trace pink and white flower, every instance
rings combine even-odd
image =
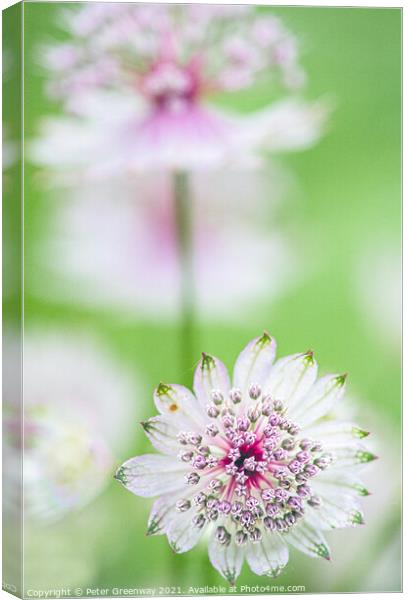
[[[82,168],[95,176],[156,168],[185,170],[220,167],[225,164],[252,164],[262,151],[276,151],[306,148],[318,140],[327,114],[325,102],[308,103],[292,95],[304,83],[305,75],[299,64],[297,41],[279,19],[269,14],[259,14],[253,7],[192,5],[165,5],[103,4],[95,3],[74,11],[65,11],[62,19],[73,40],[43,48],[41,60],[49,75],[48,94],[62,102],[70,116],[49,119],[43,123],[42,136],[33,144],[33,157],[39,163],[60,167]],[[271,93],[289,91],[291,96],[246,115],[239,115],[228,109],[217,109],[207,103],[210,98],[247,89],[261,81],[270,83]]]
[[[9,485],[5,486],[5,499],[12,499],[17,486],[22,487],[17,475],[22,471],[15,468],[19,463],[22,444],[24,448],[24,491],[25,513],[29,520],[44,521],[55,521],[67,514],[84,506],[100,494],[111,479],[112,466],[120,455],[128,450],[131,432],[131,420],[137,417],[133,400],[135,383],[97,344],[86,337],[69,334],[65,331],[53,332],[36,330],[26,334],[24,341],[24,403],[22,404],[17,389],[6,387],[4,393],[5,451],[8,457],[6,478]],[[9,352],[7,365],[10,383],[19,375],[20,357]],[[112,397],[115,397],[115,409],[112,410]],[[16,352],[20,348],[15,340]]]
[[[213,566],[230,582],[236,581],[245,559],[257,575],[278,576],[289,560],[289,545],[311,556],[331,559],[324,531],[364,523],[359,498],[368,494],[358,475],[363,465],[377,458],[360,443],[368,434],[353,423],[336,416],[344,391],[345,375],[326,375],[317,379],[317,364],[311,352],[284,357],[274,363],[276,342],[266,333],[248,344],[236,361],[232,382],[223,363],[204,353],[194,375],[194,394],[183,386],[161,383],[154,392],[154,401],[160,414],[143,423],[143,428],[158,453],[135,457],[126,462],[117,470],[116,478],[129,490],[142,497],[156,497],[148,523],[148,535],[166,534],[173,551],[185,552],[194,547],[207,532],[209,539],[209,557]]]
[[[47,279],[47,286],[36,269],[27,284],[35,295],[57,298],[61,301],[78,302],[93,306],[118,306],[123,314],[141,314],[166,320],[178,316],[180,301],[181,271],[171,188],[167,176],[146,176],[111,182],[89,182],[67,192],[61,192],[55,206],[50,240],[42,241],[34,255],[41,271]],[[266,221],[277,211],[273,207],[279,202],[278,175],[272,178],[260,173],[236,173],[228,175],[218,172],[209,174],[194,174],[191,182],[194,199],[191,209],[196,303],[199,317],[234,320],[241,317],[255,301],[274,300],[295,287],[308,273],[306,257],[285,232],[277,230]]]

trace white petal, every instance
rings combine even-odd
[[[178,441],[177,436],[180,431],[180,428],[176,426],[172,420],[162,416],[155,416],[142,423],[143,428],[148,438],[156,449],[166,454],[177,454],[180,450],[180,445]]]
[[[240,388],[243,393],[247,393],[249,387],[252,383],[256,383],[262,387],[270,373],[276,353],[276,341],[265,332],[263,335],[251,341],[239,355],[235,364],[233,377],[234,387]]]
[[[95,157],[95,151],[97,148],[97,144],[102,142],[103,138],[101,132],[97,133],[92,127],[88,126],[84,127],[83,123],[77,119],[60,117],[57,119],[51,119],[45,120],[42,124],[42,130],[39,137],[29,145],[28,151],[33,161],[38,164],[58,168],[74,167],[83,169],[88,164],[89,156]]]
[[[337,470],[353,467],[361,467],[372,461],[377,459],[378,457],[362,445],[357,443],[355,444],[349,444],[337,447],[332,450],[331,454],[333,457],[333,468]]]
[[[323,444],[325,449],[329,449],[356,443],[359,440],[369,435],[369,432],[363,430],[353,423],[347,421],[333,420],[326,420],[314,423],[309,426],[302,429],[302,434],[306,437],[318,440]]]
[[[246,553],[247,560],[252,571],[258,575],[264,575],[272,577],[277,577],[282,571],[288,562],[289,556],[288,547],[279,534],[273,533],[265,532],[261,541],[257,543],[249,544]]]
[[[193,516],[193,512],[191,508],[190,510],[182,513],[175,512],[167,526],[165,531],[167,535],[170,545],[174,552],[181,553],[185,552],[191,549],[198,543],[202,536],[205,528],[201,529],[193,526],[191,521]]]
[[[290,100],[273,104],[248,116],[242,120],[238,136],[238,142],[249,149],[262,148],[272,151],[279,151],[306,148],[317,142],[322,133],[330,108],[327,102],[319,101],[312,104],[294,100]]]
[[[316,378],[317,374],[317,364],[311,352],[293,355],[280,359],[273,367],[265,385],[266,391],[271,394],[274,398],[281,400],[288,407],[294,407],[297,401],[302,398],[308,393]]]
[[[243,563],[244,555],[243,547],[236,544],[232,535],[230,543],[227,545],[220,544],[215,537],[215,535],[212,535],[209,544],[209,556],[211,564],[217,569],[222,576],[228,580],[231,585],[234,584],[241,571]]]
[[[125,487],[137,495],[145,497],[152,497],[176,491],[182,489],[184,485],[184,475],[190,470],[189,466],[180,463],[174,458],[161,455],[146,454],[141,456],[135,457],[125,462],[118,470],[116,474],[116,478],[123,483]]]
[[[318,380],[309,391],[306,397],[297,406],[293,406],[291,414],[291,418],[305,426],[315,421],[330,412],[341,399],[344,394],[345,388],[345,375],[327,375]]]
[[[362,483],[355,473],[345,473],[334,468],[330,468],[318,474],[320,475],[313,481],[313,488],[320,493],[345,493],[358,496],[368,496],[369,492]]]
[[[285,541],[304,553],[314,557],[322,557],[330,561],[330,553],[327,542],[320,531],[304,519],[301,522],[297,524],[288,532],[282,535]]]
[[[342,493],[339,491],[335,494],[330,494],[322,492],[320,488],[315,483],[313,487],[314,491],[320,496],[322,503],[318,508],[308,510],[309,520],[317,527],[327,530],[337,528],[344,528],[364,523],[360,505],[357,499],[351,495],[346,493]]]
[[[180,495],[170,497],[166,496],[159,497],[153,504],[148,521],[148,527],[146,535],[153,535],[162,534],[167,526],[176,510],[175,507],[176,500]]]
[[[194,390],[198,398],[204,407],[210,402],[212,389],[219,390],[223,395],[226,398],[231,387],[230,380],[227,370],[224,364],[216,358],[204,353],[195,371],[194,378]]]
[[[161,414],[166,416],[170,420],[180,425],[180,427],[195,428],[201,428],[207,423],[208,419],[196,397],[186,387],[176,384],[166,384],[162,383],[155,389],[154,396],[154,400],[157,408]]]

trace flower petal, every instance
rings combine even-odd
[[[241,120],[238,138],[237,142],[249,148],[263,148],[270,151],[279,151],[306,148],[315,143],[320,137],[331,108],[327,101],[321,100],[312,103],[308,103],[297,100],[285,100],[255,112]]]
[[[310,509],[308,512],[309,521],[317,527],[327,530],[338,528],[343,528],[365,523],[364,521],[359,502],[356,498],[349,494],[338,492],[336,494],[320,493],[321,488],[317,486],[315,481],[314,491],[319,493],[322,503],[317,509]]]
[[[262,540],[257,543],[250,544],[246,552],[246,557],[251,570],[258,575],[265,575],[271,577],[277,577],[282,571],[288,562],[289,556],[288,547],[279,534],[264,533]]]
[[[193,526],[191,521],[192,515],[190,513],[182,513],[174,512],[172,517],[165,530],[171,547],[175,553],[183,553],[193,548],[198,543],[202,536],[205,528],[200,529],[200,528]]]
[[[346,493],[362,497],[369,495],[369,492],[362,483],[360,479],[353,473],[345,473],[334,468],[330,468],[320,473],[318,477],[314,480],[313,485],[314,489],[319,490],[323,493],[336,493],[339,491],[342,493]]]
[[[214,568],[217,569],[222,576],[227,579],[230,584],[233,585],[240,573],[243,565],[244,553],[243,547],[236,544],[232,536],[229,544],[227,545],[219,543],[214,534],[210,537],[209,548],[209,555],[210,561]]]
[[[342,421],[332,419],[334,420],[326,420],[311,424],[311,425],[302,429],[304,435],[309,438],[313,439],[317,439],[324,445],[325,449],[329,449],[357,443],[359,440],[368,436],[369,432],[363,430],[353,423],[348,421]]]
[[[285,357],[281,359],[274,365],[268,378],[265,387],[267,392],[276,398],[284,402],[286,406],[294,407],[297,401],[302,398],[308,393],[316,378],[317,374],[317,364],[311,352],[306,352]]]
[[[306,396],[299,405],[292,407],[291,418],[305,426],[315,421],[330,412],[333,408],[340,400],[344,394],[345,388],[345,383],[346,375],[328,375],[321,378],[315,383]]]
[[[160,413],[173,421],[190,428],[202,427],[207,421],[206,416],[196,397],[186,387],[176,384],[168,384],[160,383],[154,392],[154,399],[156,406]]]
[[[325,539],[320,531],[304,519],[296,525],[287,533],[283,534],[285,541],[304,553],[314,557],[322,557],[330,561],[330,553],[328,545]]]
[[[155,416],[142,423],[144,431],[154,447],[161,452],[173,455],[180,451],[180,446],[177,438],[180,428],[174,425],[171,419],[169,419],[163,416]]]
[[[331,455],[333,456],[333,462],[331,468],[338,470],[353,467],[361,467],[372,461],[377,459],[378,457],[361,444],[348,444],[336,448],[331,451]]]
[[[145,497],[152,497],[181,490],[185,485],[183,477],[190,469],[188,465],[178,463],[176,459],[167,456],[159,455],[148,454],[136,457],[125,462],[117,471],[115,477],[128,489],[137,495]]]
[[[215,389],[220,391],[226,398],[231,387],[230,380],[227,370],[224,364],[216,358],[204,353],[195,371],[194,378],[194,392],[204,408],[211,399],[211,392]]]
[[[171,497],[167,496],[161,496],[154,502],[149,517],[146,535],[154,535],[163,534],[167,524],[172,519],[172,514],[176,511],[175,506],[176,497],[172,495]]]
[[[239,355],[235,364],[233,377],[234,387],[239,388],[242,392],[246,394],[250,385],[255,382],[262,387],[270,373],[276,353],[276,342],[268,333],[264,333],[263,335],[251,341]]]

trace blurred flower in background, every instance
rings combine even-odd
[[[181,271],[171,189],[165,176],[139,177],[130,179],[88,184],[62,191],[54,203],[58,207],[52,220],[49,240],[39,243],[36,260],[49,276],[45,287],[34,271],[28,282],[37,295],[72,302],[84,302],[88,305],[114,306],[129,314],[141,314],[161,320],[177,317],[180,305]],[[310,270],[305,261],[305,254],[283,228],[279,230],[273,223],[271,208],[278,210],[281,193],[279,189],[280,174],[236,172],[195,175],[192,180],[194,200],[192,209],[193,253],[197,313],[202,318],[235,320],[267,297],[279,297],[307,277]]]
[[[59,101],[64,114],[42,122],[42,132],[30,148],[33,161],[50,169],[51,178],[75,185],[103,180],[110,187],[111,207],[106,203],[99,216],[98,191],[92,193],[81,216],[79,211],[73,230],[84,231],[92,218],[102,225],[96,236],[73,236],[76,241],[65,255],[69,266],[95,284],[90,295],[97,299],[101,290],[112,289],[111,297],[131,299],[137,304],[173,313],[177,304],[182,345],[182,371],[189,372],[194,359],[195,327],[198,307],[208,314],[226,315],[226,303],[239,307],[271,290],[279,290],[291,268],[282,236],[234,218],[234,210],[208,227],[205,214],[211,211],[211,200],[198,207],[193,180],[196,171],[214,172],[228,166],[248,172],[260,164],[263,152],[307,148],[319,139],[327,114],[326,102],[307,103],[296,96],[306,79],[299,62],[297,39],[276,16],[261,14],[255,7],[191,5],[94,4],[63,12],[60,19],[70,40],[43,46],[39,56],[46,73],[48,97]],[[133,175],[147,172],[157,181],[157,174],[163,172],[168,181],[165,199],[157,189],[151,208],[147,205],[142,182],[135,182],[135,209],[126,199],[119,208],[117,200],[123,189],[114,182],[125,182]],[[220,101],[263,83],[268,87],[268,105],[241,116],[231,108],[209,106],[209,98]],[[256,185],[244,202],[256,204]]]
[[[304,84],[305,75],[299,64],[297,40],[276,16],[259,14],[254,7],[238,6],[94,4],[63,13],[61,21],[72,37],[71,41],[42,47],[41,60],[49,75],[48,94],[62,103],[71,117],[50,118],[43,123],[41,138],[32,146],[35,161],[49,166],[74,168],[89,175],[98,176],[148,169],[187,170],[221,166],[225,164],[252,164],[258,152],[307,148],[319,138],[327,113],[325,102],[306,103],[292,94]],[[271,103],[266,108],[241,116],[231,110],[216,109],[207,104],[207,99],[225,93],[235,93],[249,88],[264,79],[275,93],[290,94],[289,99]]]
[[[394,241],[377,240],[361,250],[361,256],[355,268],[353,285],[364,320],[369,328],[380,339],[395,348],[399,349],[401,341],[402,291],[401,264],[401,250],[399,245]]]
[[[128,447],[138,409],[138,405],[133,382],[95,343],[81,336],[76,337],[63,330],[53,332],[36,330],[25,336],[24,343],[24,420],[22,425],[20,411],[15,399],[6,393],[4,415],[7,447],[11,457],[19,453],[20,430],[23,426],[24,460],[24,493],[26,517],[30,519],[53,521],[62,517],[68,512],[82,507],[96,497],[104,488],[111,478],[113,466],[119,457]],[[18,369],[19,364],[17,360],[13,368]]]
[[[207,534],[209,538],[209,557],[212,564],[232,585],[236,582],[245,558],[254,574],[277,577],[289,561],[288,544],[311,556],[330,559],[330,552],[323,531],[363,524],[360,497],[369,493],[360,480],[361,468],[376,458],[360,441],[369,434],[344,417],[344,407],[338,412],[344,393],[346,375],[327,375],[317,379],[317,364],[311,351],[282,358],[275,363],[276,342],[266,333],[249,343],[237,358],[232,383],[225,365],[214,357],[204,354],[195,371],[193,394],[183,386],[162,383],[155,389],[154,400],[160,415],[152,418],[143,424],[146,434],[159,453],[140,456],[128,460],[118,469],[116,477],[130,491],[143,497],[157,497],[150,515],[147,535],[166,534],[173,551],[180,553],[190,550]]]

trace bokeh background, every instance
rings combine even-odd
[[[327,534],[334,554],[331,563],[303,556],[293,549],[290,563],[277,582],[282,585],[304,585],[307,592],[392,591],[400,590],[400,427],[401,423],[400,342],[400,98],[401,11],[396,9],[381,9],[289,7],[260,9],[278,15],[299,38],[303,65],[308,75],[307,97],[314,99],[325,95],[333,107],[326,134],[313,149],[276,158],[270,168],[280,167],[291,176],[283,200],[273,214],[274,226],[290,232],[307,263],[308,275],[278,297],[265,298],[235,321],[206,319],[196,323],[195,346],[223,359],[230,368],[244,343],[266,329],[277,338],[279,356],[313,348],[322,372],[349,372],[349,391],[357,408],[357,422],[372,431],[372,446],[381,457],[367,470],[366,479],[372,495],[365,499],[366,526]],[[184,555],[173,555],[164,536],[144,537],[151,502],[131,495],[113,479],[85,506],[69,512],[57,521],[45,524],[26,521],[26,587],[136,587],[224,585],[222,578],[211,568],[204,545]],[[193,373],[180,373],[179,358],[180,333],[178,320],[145,319],[143,315],[124,313],[113,306],[92,306],[39,295],[37,288],[53,286],[52,276],[36,259],[39,244],[50,235],[57,197],[46,185],[43,172],[27,161],[25,167],[25,331],[59,331],[62,338],[77,334],[98,340],[134,384],[133,434],[112,459],[115,466],[134,454],[151,451],[137,421],[154,414],[152,391],[159,381],[191,380]],[[25,8],[25,119],[26,141],[37,134],[40,119],[60,109],[44,95],[44,78],[36,58],[38,43],[63,36],[56,26],[61,3],[26,3]],[[217,100],[244,112],[262,106],[272,99],[267,84]],[[253,585],[271,583],[244,568],[237,584]],[[110,408],[115,414],[115,397]]]

